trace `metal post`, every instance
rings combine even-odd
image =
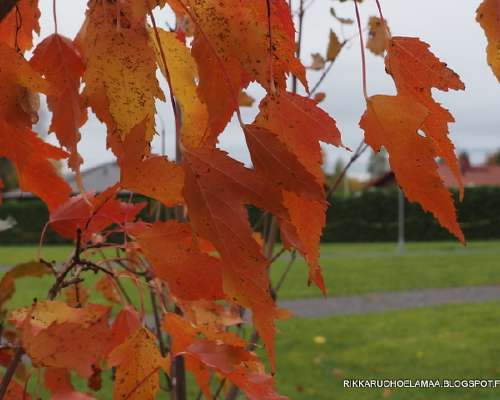
[[[404,253],[405,249],[405,199],[402,190],[398,187],[398,239],[397,252],[400,254]]]

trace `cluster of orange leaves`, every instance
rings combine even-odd
[[[38,195],[50,209],[50,226],[64,238],[78,239],[83,247],[103,240],[104,230],[126,236],[123,248],[131,260],[146,260],[152,269],[151,285],[164,286],[181,313],[164,312],[162,330],[171,337],[172,345],[167,357],[161,355],[156,338],[145,326],[143,315],[127,305],[112,319],[110,305],[82,304],[84,295],[37,302],[32,306],[16,310],[8,317],[15,330],[8,333],[22,347],[36,368],[44,368],[44,383],[54,399],[93,399],[91,395],[76,392],[71,383],[71,372],[89,380],[89,388],[98,389],[100,369],[116,367],[114,398],[153,399],[159,389],[159,370],[169,373],[171,360],[181,354],[206,397],[211,399],[210,382],[214,371],[237,386],[251,399],[282,399],[273,389],[274,380],[246,342],[227,328],[242,322],[233,305],[248,308],[274,371],[275,321],[287,314],[278,309],[271,294],[268,272],[269,262],[249,225],[246,206],[252,204],[274,215],[285,247],[298,249],[309,265],[309,280],[325,291],[319,263],[319,240],[325,221],[326,202],[320,142],[343,147],[335,121],[310,98],[287,91],[287,77],[292,74],[308,89],[304,67],[296,57],[295,31],[286,0],[261,0],[163,0],[152,3],[153,8],[170,6],[177,16],[179,29],[174,33],[148,26],[148,17],[153,12],[147,0],[89,0],[84,24],[74,40],[54,33],[39,43],[28,61],[23,54],[33,46],[33,32],[39,33],[37,0],[22,0],[0,23],[0,156],[10,159],[17,169],[21,189]],[[460,183],[460,172],[447,129],[454,116],[433,99],[431,90],[465,89],[458,76],[430,52],[428,45],[416,38],[391,37],[381,20],[370,20],[370,47],[381,55],[386,51],[385,66],[397,86],[397,96],[370,96],[360,124],[367,143],[376,151],[386,147],[392,169],[407,197],[435,215],[443,226],[464,242],[451,197],[436,172],[436,157],[442,157]],[[107,126],[107,141],[121,168],[121,181],[98,196],[89,193],[71,197],[71,187],[57,174],[53,160],[64,160],[77,174],[82,161],[76,147],[89,109]],[[241,91],[255,81],[267,91],[254,121],[248,125],[239,120],[251,155],[253,168],[247,168],[216,147],[218,137],[238,110]],[[157,68],[165,75],[174,99],[182,160],[179,164],[151,153],[150,142],[155,132],[155,102],[166,98],[157,81]],[[167,206],[184,206],[187,222],[135,222],[143,205],[123,202],[115,198],[120,189],[142,194]],[[489,39],[488,59],[499,79],[499,1],[485,0],[477,15]],[[47,144],[30,129],[37,118],[36,95],[45,94],[52,117],[50,131],[55,133],[61,148]],[[0,307],[12,296],[16,277],[37,276],[49,273],[41,263],[20,264],[0,281]],[[111,304],[124,303],[111,278],[105,276],[96,287]],[[6,392],[9,399],[30,398],[14,379]],[[11,351],[0,349],[0,363],[6,367],[12,359]]]

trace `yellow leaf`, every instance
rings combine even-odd
[[[160,388],[159,375],[159,369],[169,372],[169,361],[160,354],[155,336],[147,328],[142,328],[138,330],[123,343],[113,350],[108,359],[110,366],[117,366],[113,397],[115,399],[142,400],[154,400]]]
[[[208,113],[205,105],[200,100],[197,93],[196,80],[198,77],[198,71],[197,66],[189,50],[176,36],[175,32],[168,32],[158,28],[158,34],[162,51],[163,51],[175,97],[180,105],[182,121],[181,136],[183,145],[190,147],[197,147],[201,145],[208,132]],[[153,30],[149,30],[150,38],[155,47],[157,62],[164,75],[166,75],[163,61],[159,47]]]
[[[85,22],[76,39],[79,48],[86,63],[86,70],[83,77],[85,88],[83,93],[98,118],[107,124],[109,133],[117,133],[122,139],[137,125],[146,119],[148,139],[152,137],[154,130],[155,99],[165,99],[156,78],[156,62],[153,48],[150,45],[144,17],[138,21],[133,19],[132,11],[125,9],[119,10],[124,14],[117,25],[116,6],[105,2],[90,2]]]
[[[316,344],[320,344],[321,345],[326,343],[326,338],[323,336],[315,336],[314,339],[313,339]]]

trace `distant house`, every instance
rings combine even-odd
[[[83,184],[86,191],[93,192],[101,192],[113,185],[120,180],[120,169],[116,162],[110,162],[82,171],[81,173]],[[68,182],[75,193],[79,192],[76,182],[74,174],[66,176]]]
[[[84,189],[89,192],[101,192],[118,182],[120,178],[120,169],[116,162],[110,162],[94,167],[90,168],[81,172]],[[10,199],[33,198],[33,194],[16,189],[2,194],[2,197],[7,200]],[[79,193],[74,174],[72,173],[65,176],[74,193]]]
[[[475,166],[471,164],[469,158],[466,156],[461,156],[459,161],[462,175],[462,179],[465,187],[486,186],[500,186],[500,165],[490,165],[488,164]],[[371,180],[365,187],[389,187],[395,185],[395,177],[393,171],[388,171],[381,176]],[[438,164],[438,172],[446,187],[449,188],[457,188],[458,184],[451,171],[446,165],[441,163],[442,164]]]

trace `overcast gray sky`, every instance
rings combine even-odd
[[[475,162],[481,162],[487,154],[500,147],[500,85],[487,65],[485,53],[486,40],[483,32],[475,20],[475,12],[480,0],[381,0],[382,8],[393,35],[416,36],[431,44],[431,50],[459,74],[466,85],[466,92],[435,92],[435,97],[453,112],[457,122],[450,127],[452,139],[459,150],[467,150]],[[362,138],[362,132],[357,125],[365,107],[362,95],[359,41],[355,39],[343,50],[320,90],[328,94],[321,106],[335,118],[342,133],[344,142],[353,149]],[[333,5],[339,16],[354,18],[353,2],[340,3],[332,0],[314,0],[305,17],[302,61],[307,65],[313,52],[325,54],[329,30],[333,28],[340,37],[350,37],[356,33],[354,26],[341,28],[328,11]],[[79,149],[85,160],[84,169],[113,159],[113,155],[105,149],[105,128],[92,116],[82,131],[82,139]],[[58,23],[60,33],[73,38],[82,23],[86,4],[85,0],[58,1]],[[383,59],[367,52],[368,95],[394,93],[394,85],[384,70]],[[234,120],[221,137],[220,146],[229,151],[233,157],[248,163],[249,157],[238,125]],[[168,134],[167,153],[173,154],[173,118],[168,104],[160,103],[158,108],[161,121],[158,120],[158,129],[164,126]],[[42,15],[42,37],[53,32],[53,26],[51,9],[53,0],[40,0]],[[364,26],[369,16],[377,14],[374,0],[365,0],[360,8]],[[346,160],[350,157],[346,151],[326,147],[329,169],[339,157]],[[352,168],[352,174],[361,175],[366,169],[366,156]],[[243,109],[243,116],[246,121],[252,121],[256,109]],[[256,85],[249,88],[249,93],[258,99],[264,94]],[[310,71],[307,76],[312,86],[321,73]],[[160,152],[159,140],[155,140],[153,146],[155,151]],[[170,17],[164,13],[157,18],[164,21]]]

